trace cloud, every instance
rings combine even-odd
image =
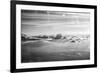
[[[71,32],[69,33],[73,33],[77,32],[75,33],[80,33],[85,32],[83,33],[88,33],[89,31],[90,14],[88,13],[83,13],[69,12],[65,12],[61,11],[63,12],[59,11],[61,12],[55,11],[42,11],[26,10],[22,10],[21,20],[22,28],[22,32],[32,35],[41,34],[39,33],[44,34],[52,34],[59,33],[63,33],[63,34],[67,33]]]

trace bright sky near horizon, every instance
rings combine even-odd
[[[77,12],[73,12],[57,11],[47,11],[31,10],[21,10],[21,27],[22,33],[24,33],[28,35],[38,35],[42,34],[45,35],[58,34],[60,33],[65,35],[66,34],[89,34],[90,26],[90,13]]]

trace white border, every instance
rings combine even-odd
[[[62,7],[58,7],[46,6],[39,6],[31,5],[33,6],[29,5],[16,5],[16,68],[19,69],[28,68],[32,68],[47,67],[62,66],[66,66],[79,65],[94,64],[94,9],[90,9],[78,8]],[[60,61],[56,62],[58,61],[54,62],[46,62],[32,63],[21,63],[21,37],[20,39],[21,35],[21,9],[32,10],[47,10],[51,11],[49,10],[54,11],[65,11],[80,12],[90,12],[90,60],[86,60],[74,61]]]

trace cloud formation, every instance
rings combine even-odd
[[[85,13],[79,12],[81,13],[73,12],[57,11],[44,11],[34,10],[36,11],[32,10],[21,10],[21,24],[22,32],[27,34],[30,35],[46,34],[55,34],[60,33],[64,34],[71,33],[81,33],[85,34],[84,33],[88,34],[89,33],[90,15],[89,13]]]

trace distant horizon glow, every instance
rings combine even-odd
[[[40,35],[50,35],[63,34],[61,35],[71,34],[75,35],[76,34],[89,34],[90,32],[90,14],[88,13],[76,13],[72,12],[74,13],[60,11],[56,12],[58,11],[38,11],[34,10],[36,11],[32,10],[21,10],[21,33],[23,33],[29,36]]]

